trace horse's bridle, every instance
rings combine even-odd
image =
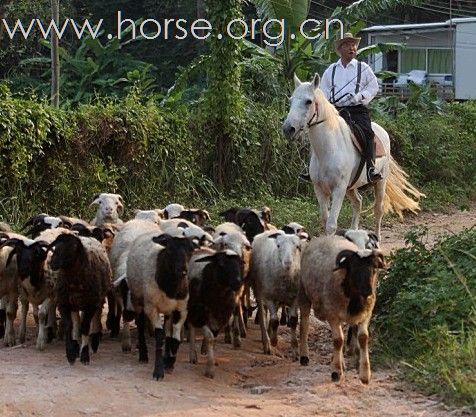
[[[313,120],[314,118],[318,119],[318,105],[316,101],[314,100],[313,102],[315,110],[313,115],[309,121],[307,123],[307,127],[310,128],[313,126],[323,123],[325,120],[325,119],[318,121],[320,120],[316,120],[314,123]]]

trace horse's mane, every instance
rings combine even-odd
[[[326,120],[326,125],[332,130],[339,129],[339,114],[337,110],[327,99],[321,89],[317,88],[314,92],[315,99],[318,105],[319,117],[320,120]]]

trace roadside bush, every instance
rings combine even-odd
[[[391,267],[385,278],[379,283],[376,311],[376,333],[378,337],[378,351],[386,357],[400,359],[405,366],[404,371],[408,378],[429,393],[438,393],[454,404],[464,404],[476,408],[476,227],[459,234],[442,238],[430,249],[424,243],[426,229],[414,229],[406,237],[408,247],[395,251],[390,258]]]

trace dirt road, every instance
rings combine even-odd
[[[368,387],[359,382],[356,371],[348,365],[345,381],[339,384],[331,383],[329,366],[332,346],[330,334],[326,326],[315,319],[310,339],[311,359],[309,367],[302,367],[288,358],[288,329],[281,329],[276,355],[268,356],[262,354],[258,326],[253,324],[240,350],[235,350],[229,345],[225,345],[221,334],[216,348],[218,365],[215,379],[211,380],[203,376],[205,358],[200,356],[198,365],[188,364],[188,346],[182,343],[175,371],[162,382],[152,380],[152,363],[139,365],[137,351],[127,354],[121,352],[120,342],[105,336],[97,354],[93,355],[90,366],[83,366],[80,362],[71,367],[66,361],[63,342],[55,341],[42,353],[34,348],[34,325],[30,322],[27,343],[13,348],[0,348],[0,413],[1,417],[20,416],[214,416],[278,417],[311,416],[442,416],[459,415],[460,411],[450,411],[435,398],[428,398],[410,390],[397,381],[393,370],[374,368],[372,380]],[[429,239],[443,232],[456,232],[476,224],[476,206],[469,211],[435,215],[427,213],[406,220],[405,224],[396,224],[383,230],[383,248],[387,252],[403,245],[403,235],[411,224],[426,224],[429,228]],[[153,342],[149,340],[149,349],[153,353]]]

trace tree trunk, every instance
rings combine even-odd
[[[51,44],[51,67],[52,71],[51,90],[51,104],[55,107],[59,107],[59,92],[60,72],[59,49],[59,40],[56,32],[52,31]],[[51,0],[51,11],[52,17],[56,22],[59,27],[59,0]]]
[[[8,6],[13,3],[13,0],[7,0],[3,3],[5,4],[0,5],[0,20],[2,19],[6,19],[8,16]],[[0,41],[2,40],[4,33],[4,29],[3,25],[0,25]]]

